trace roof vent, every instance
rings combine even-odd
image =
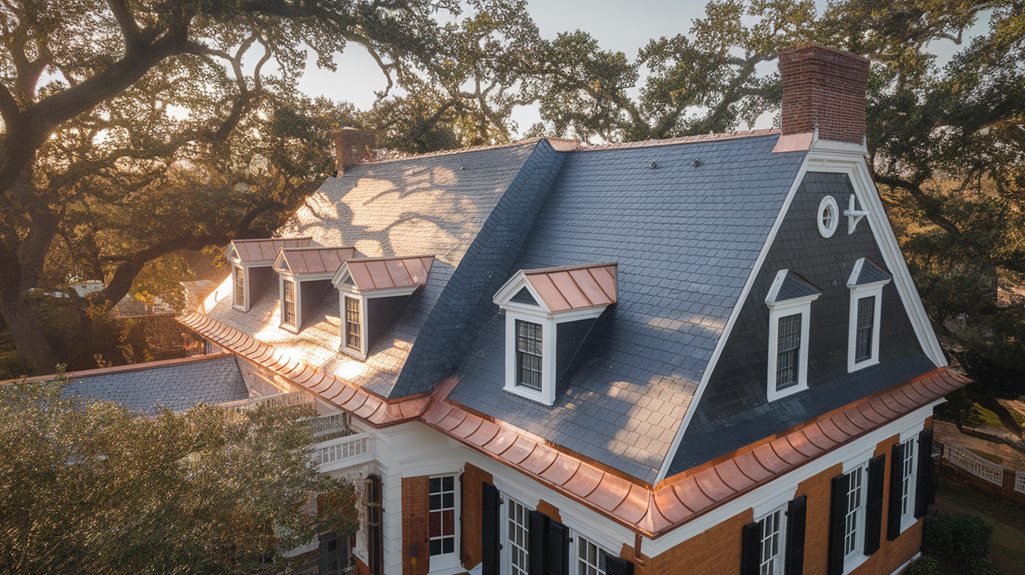
[[[698,159],[696,159],[692,161],[691,166],[695,168],[697,168],[703,165],[702,161]]]
[[[658,163],[655,161],[651,161],[648,165],[649,168],[654,169],[658,168]]]

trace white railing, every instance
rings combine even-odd
[[[954,465],[978,477],[1001,487],[1003,483],[1003,467],[978,456],[964,448],[950,444],[945,444],[944,458]],[[1016,481],[1016,488],[1022,474],[1021,473]]]
[[[326,472],[367,462],[372,458],[372,435],[365,433],[358,433],[337,438],[316,444],[312,456],[313,460],[318,463],[322,472]]]
[[[255,397],[219,404],[223,408],[239,412],[251,411],[263,406],[268,406],[273,408],[290,407],[305,405],[313,406],[315,400],[313,396],[304,392],[284,392],[276,394]]]
[[[350,428],[350,419],[348,413],[338,413],[334,414],[319,416],[305,421],[315,436],[319,436],[342,431],[348,431]]]
[[[1025,493],[1025,472],[1020,472],[1016,472],[1014,487],[1014,490],[1021,493]]]

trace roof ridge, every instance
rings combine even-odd
[[[640,140],[636,141],[582,146],[575,151],[583,152],[664,146],[668,145],[698,143],[712,141],[717,141],[768,136],[782,134],[781,130],[774,128],[761,129],[692,135],[657,139]]]
[[[55,373],[43,375],[17,377],[0,381],[0,385],[27,382],[34,382],[53,381],[60,375],[69,380],[119,373],[123,373],[175,366],[184,364],[197,363],[204,361],[211,361],[228,357],[234,357],[235,353],[225,352],[206,354],[161,360],[95,368],[84,370],[67,371],[62,374]]]
[[[549,140],[549,138],[543,137],[533,137],[506,143],[498,144],[488,144],[428,152],[416,154],[402,155],[394,157],[387,157],[380,159],[365,161],[358,165],[373,165],[426,158],[431,158],[458,154],[507,148],[531,144],[536,144],[543,140]]]
[[[561,271],[571,271],[581,269],[590,269],[611,266],[618,266],[618,262],[597,262],[599,263],[577,264],[542,268],[520,269],[526,275],[531,275],[556,272]]]
[[[303,247],[285,247],[281,248],[281,251],[288,251],[292,252],[297,251],[310,251],[335,250],[356,250],[355,246],[305,246]]]
[[[346,260],[346,263],[351,262],[383,261],[394,260],[420,259],[427,258],[435,258],[435,255],[431,254],[421,254],[423,255],[403,256],[381,256],[358,258],[353,258],[349,260]]]
[[[266,242],[298,240],[313,240],[312,236],[298,236],[294,237],[282,237],[260,238],[234,239],[230,240],[230,243]]]

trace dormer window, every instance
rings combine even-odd
[[[804,390],[808,388],[808,348],[811,313],[811,303],[821,295],[817,288],[798,274],[789,270],[779,270],[765,300],[769,310],[769,339],[767,385],[767,397],[770,402]]]
[[[494,300],[506,314],[505,391],[548,405],[554,404],[559,380],[566,370],[596,319],[611,305],[617,302],[617,266],[613,263],[518,271],[495,295]]]
[[[346,261],[333,276],[332,283],[340,293],[340,305],[344,315],[341,324],[341,351],[360,359],[365,359],[375,338],[390,322],[407,298],[426,284],[434,260],[433,256],[361,258]]]
[[[331,285],[331,279],[346,260],[356,256],[355,247],[304,247],[302,248],[282,248],[274,263],[273,268],[279,275],[280,305],[280,326],[285,329],[298,334],[302,328],[305,315],[310,315]]]
[[[850,298],[848,345],[848,373],[879,363],[880,327],[883,287],[892,281],[892,275],[885,270],[866,258],[861,258],[856,261],[847,283],[851,293]]]
[[[309,247],[313,241],[308,237],[297,238],[270,238],[234,240],[225,249],[225,258],[231,264],[232,276],[232,305],[234,309],[245,312],[249,310],[253,303],[268,286],[273,286],[274,273],[272,268],[281,249],[286,248]]]

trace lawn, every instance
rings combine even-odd
[[[979,516],[994,528],[991,551],[994,562],[1006,575],[1025,574],[1025,510],[993,499],[969,487],[941,479],[936,498],[935,510],[957,513],[964,513]]]

